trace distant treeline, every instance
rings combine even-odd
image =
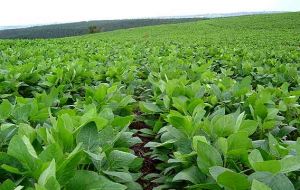
[[[194,21],[200,20],[204,18],[173,18],[171,19],[138,19],[116,20],[108,20],[92,21],[71,23],[40,26],[31,27],[27,28],[16,29],[0,30],[0,39],[25,39],[46,38],[55,38],[73,36],[82,35],[90,33],[110,31],[114,30],[146,26],[155,25],[166,24],[170,24]]]

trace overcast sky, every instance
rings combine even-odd
[[[300,0],[0,0],[0,26],[24,25],[39,24],[56,23],[89,20],[113,19],[132,18],[158,17],[165,16],[180,16],[213,13],[226,13],[252,11],[300,11]]]

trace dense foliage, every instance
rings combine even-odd
[[[299,104],[300,88],[300,14],[296,13],[235,17],[172,25],[140,28],[79,37],[50,40],[0,40],[0,189],[26,189],[51,190],[66,189],[129,190],[148,189],[138,183],[141,177],[145,180],[151,180],[157,189],[174,189],[279,190],[300,189],[300,108]],[[149,156],[155,160],[156,171],[152,173],[142,173],[143,159],[132,150],[133,145],[142,143],[143,139],[136,135],[137,132],[153,139],[144,146],[150,148]],[[135,122],[143,122],[149,127],[138,130],[128,127]]]

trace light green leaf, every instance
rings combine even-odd
[[[199,141],[198,140],[197,147],[197,153],[198,157],[197,158],[197,162],[198,166],[202,172],[206,174],[209,172],[209,168],[213,166],[222,166],[223,164],[223,162],[220,154],[217,149],[213,147],[213,146],[203,142]]]
[[[121,183],[132,182],[133,180],[132,175],[131,177],[130,173],[123,172],[111,171],[104,171],[102,172],[114,179],[116,180],[113,180]]]
[[[258,122],[254,120],[243,120],[239,129],[239,131],[246,131],[248,134],[248,136],[253,135],[251,134],[255,133],[256,130],[258,126]]]
[[[272,189],[263,183],[259,181],[254,179],[252,182],[251,190],[272,190]]]
[[[288,177],[281,173],[275,174],[275,175],[269,172],[255,172],[249,176],[249,180],[253,180],[255,179],[267,185],[268,186],[273,190],[293,190],[295,189],[292,183],[289,179]]]
[[[64,161],[57,166],[57,168],[56,177],[60,185],[61,184],[63,187],[68,181],[68,180],[74,176],[79,164],[84,157],[82,154],[82,147],[81,149],[82,143],[81,143],[77,145],[77,146],[67,157]]]
[[[201,183],[204,178],[205,178],[204,173],[203,175],[196,166],[192,166],[188,168],[183,170],[174,176],[173,180],[171,181],[189,181],[193,183],[193,184],[197,184]]]
[[[253,150],[252,150],[248,157],[249,162],[252,167],[254,167],[254,164],[257,162],[262,162],[264,161],[262,156],[259,150],[255,149]]]
[[[77,144],[82,143],[82,146],[85,150],[93,152],[94,150],[98,148],[99,144],[99,139],[97,127],[95,122],[90,122],[81,127],[81,128],[77,136],[76,140]]]
[[[41,172],[42,166],[41,160],[39,160],[35,151],[29,140],[26,136],[20,137],[19,135],[15,135],[11,140],[8,147],[8,155],[10,155],[14,157],[20,161],[27,170],[31,171],[33,175],[39,175],[39,172]]]
[[[132,116],[120,117],[122,116],[116,116],[113,121],[112,124],[112,126],[117,127],[123,128],[129,126],[132,121],[134,117]]]
[[[175,111],[171,111],[169,115],[168,116],[167,121],[174,127],[179,130],[183,133],[187,135],[188,136],[192,136],[193,132],[195,129],[193,125],[193,122],[191,117],[189,116],[184,116],[180,114],[181,113]]]
[[[19,122],[27,122],[31,111],[31,106],[30,104],[26,104],[21,106],[20,105],[16,106],[12,113],[13,117]]]
[[[248,150],[252,145],[251,141],[248,137],[248,136],[247,132],[239,132],[231,135],[227,138],[228,146],[228,154],[237,156],[242,155],[243,155],[247,154]]]
[[[14,190],[16,186],[14,182],[9,179],[5,180],[1,185],[0,183],[0,190]]]
[[[224,171],[224,172],[219,175],[218,175],[217,179],[217,183],[231,190],[244,190],[249,189],[250,185],[250,183],[245,175],[244,175],[230,171]]]
[[[63,150],[61,148],[57,143],[52,143],[54,144],[51,144],[45,147],[45,149],[39,154],[39,158],[45,162],[49,162],[53,160],[54,158],[56,162],[58,162],[62,160],[64,156],[63,154]]]
[[[267,160],[269,161],[258,162],[254,163],[254,166],[253,167],[255,171],[264,171],[273,173],[277,173],[280,172],[281,168],[281,162],[278,160]]]
[[[226,171],[231,171],[230,169],[219,166],[212,166],[214,167],[210,167],[209,170],[210,175],[214,178],[212,179],[216,179],[214,180],[217,181],[218,176]]]
[[[281,171],[282,173],[286,173],[294,171],[300,170],[300,156],[288,156],[290,157],[286,157],[281,160],[280,159],[281,167]]]
[[[237,132],[240,128],[241,124],[242,124],[245,113],[246,112],[242,112],[237,118],[234,129],[234,132]]]
[[[72,128],[73,130],[73,126],[67,114],[63,114],[62,116],[58,118],[56,131],[57,135],[56,141],[59,142],[60,142],[60,146],[63,147],[63,150],[68,151],[72,150],[74,142],[73,133]]]
[[[279,172],[281,169],[281,162],[278,160],[270,160],[264,161],[262,156],[259,150],[255,149],[249,154],[248,159],[250,164],[256,172],[257,171],[263,171],[275,173]]]
[[[136,102],[135,99],[133,99],[131,95],[127,95],[129,96],[124,97],[119,104],[120,107],[124,107],[128,105],[129,104]]]
[[[218,115],[212,120],[212,124],[211,126],[213,131],[211,132],[214,134],[218,136],[219,137],[226,137],[234,133],[235,133],[236,129],[235,130],[236,123],[235,119],[232,113],[228,115],[223,115],[225,116]]]
[[[198,148],[197,144],[198,146],[198,141],[200,141],[208,144],[208,142],[205,137],[206,136],[194,136],[193,138],[192,145],[194,150],[197,151],[197,146]]]
[[[137,156],[134,155],[130,153],[117,150],[113,150],[109,155],[108,158],[108,162],[110,170],[113,170],[123,168],[129,168],[132,163],[133,163],[136,158],[137,160]]]
[[[222,152],[222,154],[226,156],[228,151],[228,143],[227,139],[223,137],[219,137],[216,142],[215,145],[218,150]]]
[[[25,136],[31,141],[29,142],[33,142],[35,139],[36,138],[36,134],[35,129],[31,127],[31,126],[27,124],[22,123],[18,125],[19,129],[18,130],[18,134],[21,136]]]
[[[66,186],[66,190],[75,190],[73,189],[80,190],[125,190],[127,187],[123,185],[113,182],[103,176],[99,175],[95,172],[82,170],[78,170],[75,174],[70,180]]]
[[[148,102],[141,102],[140,101],[139,106],[142,112],[147,113],[157,113],[162,111],[156,104]]]
[[[0,105],[0,120],[4,120],[8,118],[10,115],[12,111],[13,107],[11,103],[7,100],[3,100],[1,104]]]
[[[52,177],[54,177],[55,179],[56,167],[55,160],[52,160],[48,167],[49,168],[46,168],[40,176],[38,180],[38,183],[43,186],[45,186],[48,180]]]

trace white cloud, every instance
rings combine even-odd
[[[251,11],[293,11],[300,10],[300,0],[225,0],[1,0],[0,5],[0,26],[17,25],[36,24],[62,22],[66,22],[88,20],[135,18],[153,17],[166,16],[177,16],[212,13],[225,13]]]

